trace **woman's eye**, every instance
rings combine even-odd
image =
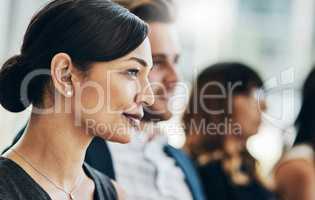
[[[131,69],[127,71],[128,75],[133,77],[137,77],[137,76],[139,72],[139,70],[137,69]]]

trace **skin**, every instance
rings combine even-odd
[[[230,155],[230,159],[228,163],[225,163],[225,167],[230,168],[232,164],[240,167],[242,160],[241,152],[246,148],[246,142],[249,137],[257,133],[262,120],[262,111],[265,111],[266,107],[266,103],[264,99],[256,99],[255,94],[256,88],[253,88],[250,95],[237,95],[233,97],[233,103],[232,121],[238,124],[241,129],[241,135],[235,135],[231,134],[226,136],[224,140],[224,148],[226,152]],[[245,183],[248,181],[248,177],[245,175],[244,177],[240,172],[238,179],[238,183]]]
[[[258,100],[255,96],[255,92],[257,88],[253,88],[250,95],[237,95],[233,97],[233,109],[232,116],[233,122],[239,124],[239,127],[241,127],[241,135],[228,135],[225,140],[225,148],[230,154],[235,156],[235,158],[239,158],[239,152],[244,148],[246,148],[246,142],[249,137],[255,135],[257,133],[262,121],[262,112],[266,110],[266,103],[264,99],[260,99]]]
[[[262,112],[266,110],[266,103],[264,99],[260,99],[258,100],[255,96],[255,94],[256,88],[253,88],[251,94],[249,95],[237,95],[233,97],[233,110],[232,117],[234,122],[239,124],[242,130],[242,136],[246,139],[251,136],[256,134],[260,125],[262,121]]]
[[[112,141],[124,143],[129,141],[130,136],[135,128],[129,122],[123,114],[124,112],[143,113],[143,105],[151,105],[154,101],[154,97],[148,79],[148,75],[152,67],[152,60],[150,46],[147,38],[140,46],[129,54],[121,58],[108,62],[101,62],[93,63],[87,74],[84,74],[76,69],[70,57],[70,56],[64,53],[60,53],[55,55],[51,62],[52,87],[58,100],[54,100],[51,95],[51,91],[46,93],[44,99],[45,107],[62,108],[60,112],[54,112],[47,114],[38,114],[32,113],[26,132],[23,137],[13,148],[29,160],[33,165],[57,184],[68,191],[72,189],[79,177],[83,180],[77,187],[73,193],[76,199],[93,199],[93,195],[95,188],[94,182],[86,175],[82,168],[87,147],[90,143],[95,135],[108,139]],[[30,166],[12,151],[8,151],[4,156],[15,162],[20,166],[50,195],[52,199],[65,199],[65,194],[56,188],[40,175]],[[93,120],[98,124],[100,123],[124,126],[126,131],[131,131],[122,135],[120,131],[109,132],[109,129],[99,130],[92,132],[86,129],[86,119]],[[97,103],[97,98],[103,95],[109,95],[110,101],[105,101],[103,106],[92,113],[88,113],[82,107],[93,108]],[[95,82],[104,93],[97,93],[95,87],[85,88],[82,86],[89,81]],[[80,114],[79,126],[75,126],[77,112]],[[66,95],[70,85],[72,91],[72,95]],[[121,193],[121,189],[116,186],[119,194]],[[105,75],[110,73],[110,79]],[[66,112],[68,108],[71,112]]]
[[[164,121],[169,119],[173,116],[168,106],[170,98],[174,94],[174,90],[179,78],[176,69],[180,53],[179,52],[179,45],[177,36],[176,29],[173,24],[169,23],[154,22],[149,24],[150,28],[149,38],[151,46],[154,67],[152,71],[149,76],[149,78],[155,97],[155,101],[153,105],[146,108],[145,117],[145,121]]]
[[[100,127],[105,127],[104,131],[94,126],[91,127],[85,123],[85,127],[91,135],[96,135],[108,140],[123,143],[129,142],[132,134],[136,132],[130,124],[127,118],[122,114],[125,113],[134,114],[143,117],[143,106],[153,105],[154,99],[148,78],[149,72],[151,71],[152,61],[150,47],[148,40],[146,40],[144,44],[137,49],[125,59],[129,62],[123,62],[117,63],[109,61],[105,67],[102,63],[98,63],[93,66],[93,71],[89,76],[88,80],[92,80],[100,86],[101,91],[105,91],[105,98],[99,98],[100,94],[95,87],[86,87],[81,96],[82,107],[90,109],[90,108],[94,109],[99,107],[99,111],[91,114],[87,113],[82,113],[82,117],[83,123],[91,120]],[[135,73],[134,69],[138,71],[138,75],[129,75]],[[105,74],[109,77],[104,79]],[[101,106],[97,106],[101,102]],[[85,84],[86,80],[82,82]]]
[[[315,168],[314,164],[312,160],[297,159],[295,160],[280,163],[276,171],[275,176],[275,180],[279,194],[286,200],[311,200],[315,199],[315,190],[314,192],[315,184],[315,172],[314,168]]]
[[[226,99],[233,101],[227,103],[232,103],[232,120],[233,126],[231,126],[232,130],[229,130],[229,127],[226,127],[227,131],[224,136],[218,136],[223,138],[223,146],[225,153],[229,155],[229,159],[225,163],[226,169],[230,169],[232,165],[234,167],[239,167],[243,163],[241,153],[246,147],[246,142],[249,137],[257,133],[258,129],[261,124],[262,118],[262,112],[266,110],[266,103],[264,99],[260,99],[258,100],[255,92],[257,88],[252,88],[250,95],[233,95],[231,99]],[[194,133],[189,134],[184,149],[189,155],[191,152],[191,146],[195,146],[200,144],[206,139],[204,135],[193,132]],[[198,162],[205,163],[213,159],[214,154],[213,156],[212,152],[207,152],[202,154],[197,155]],[[243,175],[238,178],[239,183],[247,183],[247,176],[241,173],[238,175]],[[221,155],[216,155],[220,158]],[[237,129],[232,129],[235,127]]]

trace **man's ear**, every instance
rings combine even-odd
[[[74,84],[73,82],[75,74],[73,72],[74,66],[72,62],[71,58],[68,54],[64,53],[57,53],[53,58],[51,62],[51,71],[52,81],[56,91],[57,91],[64,96],[69,98],[73,96],[74,90]]]

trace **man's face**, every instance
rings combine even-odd
[[[154,22],[149,24],[150,28],[149,38],[151,45],[153,61],[154,66],[152,71],[149,76],[149,79],[152,85],[153,92],[155,96],[155,103],[151,106],[145,109],[145,115],[144,120],[149,121],[163,121],[167,120],[171,118],[172,114],[168,106],[169,99],[173,95],[175,87],[178,81],[178,75],[176,71],[176,65],[178,61],[179,57],[179,47],[175,28],[173,24],[167,23]]]

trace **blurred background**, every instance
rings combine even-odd
[[[197,0],[181,0],[177,2],[178,14],[177,26],[182,50],[182,55],[178,69],[187,88],[200,70],[218,61],[241,61],[255,67],[263,78],[266,85],[268,109],[264,116],[264,122],[258,134],[250,139],[247,146],[252,155],[258,159],[262,165],[263,174],[268,175],[280,157],[283,150],[291,145],[294,138],[294,132],[292,125],[300,106],[300,88],[312,66],[315,47],[315,19],[315,1],[310,0]],[[33,14],[48,2],[46,0],[0,0],[0,62],[3,63],[6,59],[19,52],[25,30]],[[17,132],[26,122],[30,113],[30,107],[26,112],[14,114],[6,111],[0,107],[0,151],[10,143]],[[180,86],[177,92],[183,95],[182,101],[177,101],[175,108],[176,114],[173,120],[163,125],[175,124],[179,120],[186,101],[185,97],[187,90]],[[179,129],[169,136],[169,142],[176,147],[180,147],[184,140],[183,134]]]

